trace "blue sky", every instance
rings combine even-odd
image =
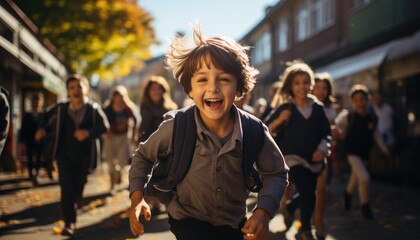
[[[237,40],[244,36],[249,31],[264,17],[264,11],[266,7],[276,4],[279,0],[138,0],[139,6],[143,8],[151,14],[154,18],[153,24],[157,38],[162,44],[151,48],[153,56],[157,56],[165,53],[168,48],[168,43],[175,33],[179,31],[183,32],[189,37],[191,37],[191,31],[190,23],[194,24],[198,20],[205,35],[208,37],[219,35],[225,35]]]

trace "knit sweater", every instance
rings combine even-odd
[[[283,110],[288,109],[292,112],[292,116],[286,125],[282,125],[277,128],[277,135],[275,138],[276,142],[284,155],[296,155],[304,159],[310,163],[312,162],[312,155],[317,149],[319,144],[324,140],[328,142],[330,141],[330,126],[322,106],[316,102],[313,102],[312,107],[312,112],[309,118],[305,118],[297,108],[295,104],[289,103],[281,105],[278,109],[277,108],[265,123],[268,124],[278,117]]]

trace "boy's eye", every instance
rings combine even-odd
[[[196,81],[199,82],[204,82],[208,79],[204,78],[200,78]]]
[[[227,81],[228,82],[233,81],[231,80],[235,77],[231,75],[224,75],[220,77],[220,80],[223,81]]]

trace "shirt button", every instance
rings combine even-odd
[[[222,168],[221,167],[217,167],[216,170],[218,172],[220,172]]]
[[[217,192],[221,192],[221,188],[220,187],[216,189]]]

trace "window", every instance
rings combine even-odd
[[[308,6],[307,8],[308,1],[306,0],[299,6],[298,10],[296,22],[296,31],[297,35],[296,37],[299,42],[304,40],[309,37],[309,32],[308,21],[309,23],[308,16]]]
[[[0,19],[0,36],[1,36],[8,41],[12,43],[13,43],[14,32],[13,31],[7,24]]]
[[[278,27],[278,49],[280,52],[283,51],[287,50],[289,46],[289,17],[287,16],[285,16],[280,19]]]
[[[23,51],[29,58],[34,59],[34,54],[21,40],[20,44],[21,42],[20,46],[22,52]]]
[[[321,1],[322,0],[313,0],[312,3],[310,11],[311,13],[311,31],[313,32],[322,27],[322,11],[321,6],[322,8]]]
[[[299,42],[304,40],[314,35],[324,29],[334,24],[334,0],[304,0],[298,8],[296,16],[296,38]]]
[[[253,59],[253,63],[256,65],[261,64],[271,58],[271,39],[270,34],[269,32],[265,32],[256,42],[255,44],[255,48],[252,55]]]
[[[334,24],[334,1],[332,0],[325,1],[325,0],[323,2],[323,9],[322,22],[324,23],[324,27],[326,27],[330,26]]]
[[[46,63],[43,59],[39,58],[38,57],[38,61],[40,64],[41,65],[45,68],[47,68],[47,64]]]

